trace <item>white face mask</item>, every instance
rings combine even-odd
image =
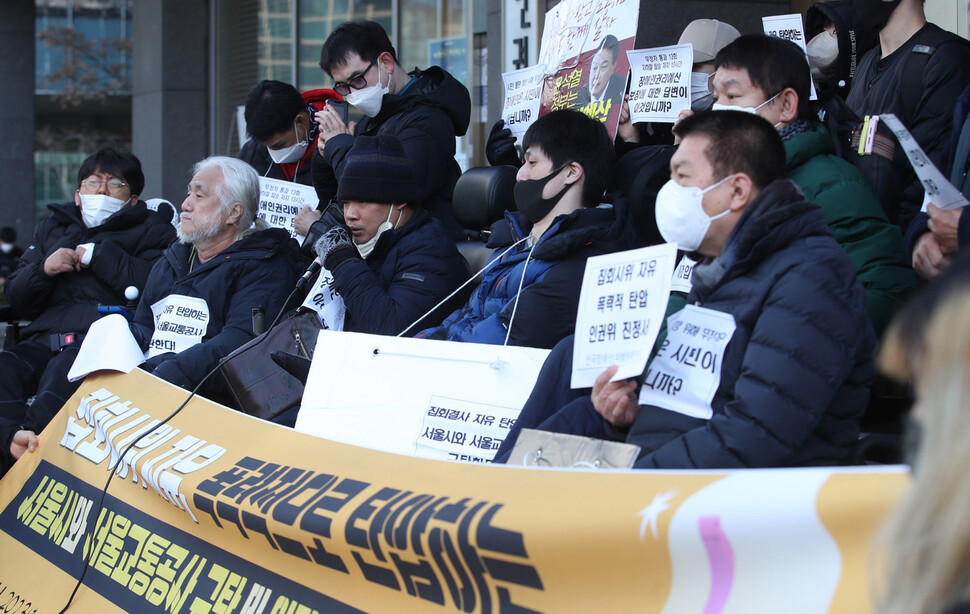
[[[294,122],[294,130],[296,135],[297,141],[294,145],[274,150],[274,149],[267,148],[270,158],[277,164],[292,163],[301,159],[308,149],[309,144],[308,140],[300,141],[296,125]]]
[[[700,246],[712,221],[720,218],[730,213],[730,208],[712,217],[707,216],[702,203],[704,194],[719,186],[734,175],[730,175],[703,190],[697,187],[684,187],[671,178],[659,191],[656,200],[655,215],[659,231],[667,242],[676,243],[679,249],[691,252],[696,251]]]
[[[125,201],[101,194],[79,194],[81,202],[81,214],[86,227],[92,228],[100,225],[110,216],[120,210],[130,202],[131,198]]]
[[[387,220],[381,224],[373,237],[364,243],[360,244],[356,246],[362,257],[365,259],[372,253],[381,235],[386,231],[394,229],[399,222],[403,213],[403,210],[400,211],[396,221],[393,225],[390,220],[394,210],[393,205],[389,211]]]
[[[781,93],[780,91],[770,98],[756,107],[746,107],[722,104],[717,102],[714,103],[711,110],[718,111],[718,110],[739,111],[758,115],[757,111],[777,98]]]
[[[838,58],[839,52],[838,39],[836,33],[824,30],[815,36],[807,43],[806,48],[809,59],[809,63],[813,70],[823,70],[830,67]]]
[[[380,62],[377,62],[378,76],[378,82],[376,85],[363,88],[363,89],[351,91],[345,98],[348,103],[354,106],[364,114],[370,117],[375,117],[380,111],[382,104],[383,96],[389,92],[390,75],[388,75],[388,85],[381,85],[380,81],[381,77],[381,67]]]
[[[713,94],[708,87],[710,76],[708,73],[700,72],[691,72],[690,85],[690,91],[691,111],[698,112],[709,109],[713,98]]]
[[[5,243],[1,245],[0,246],[0,252],[5,253],[5,254],[9,253],[13,250],[14,246],[14,244],[9,243]]]

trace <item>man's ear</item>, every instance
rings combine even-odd
[[[757,190],[751,178],[746,173],[736,173],[734,177],[728,181],[732,191],[729,206],[730,210],[738,212],[742,212],[751,201],[757,195]]]
[[[585,172],[581,164],[576,162],[572,162],[565,166],[566,172],[564,182],[567,184],[573,184],[583,179]]]
[[[139,195],[137,194],[132,194],[130,203],[126,206],[132,207],[136,205],[139,201]]]
[[[227,225],[230,224],[240,227],[240,222],[244,211],[244,207],[240,202],[236,201],[230,207],[230,212],[227,221]]]
[[[778,98],[781,104],[781,108],[779,120],[787,124],[798,118],[799,97],[797,92],[791,87],[783,89]]]
[[[79,193],[79,189],[75,191],[75,195],[74,197],[76,206],[80,209],[82,208],[81,201]]]
[[[388,74],[393,75],[396,63],[390,53],[385,51],[378,55],[378,62],[381,68],[384,72]]]

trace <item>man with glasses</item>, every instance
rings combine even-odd
[[[456,137],[466,134],[470,118],[470,98],[467,88],[438,66],[408,73],[402,68],[387,34],[379,24],[368,21],[343,23],[329,36],[322,47],[320,66],[335,81],[333,89],[365,116],[360,121],[345,123],[333,108],[327,107],[315,114],[319,126],[318,153],[313,160],[313,181],[323,208],[335,195],[347,155],[359,136],[394,136],[399,140],[414,170],[419,189],[414,205],[428,210],[442,222],[452,239],[460,238],[460,230],[451,208],[452,191],[461,171],[455,159]],[[327,229],[312,227],[310,233],[321,234]]]
[[[142,291],[154,262],[175,238],[175,230],[165,217],[149,210],[138,198],[145,184],[139,160],[130,153],[105,148],[88,157],[81,165],[74,202],[48,205],[52,214],[40,223],[33,242],[6,283],[5,292],[17,315],[33,321],[21,331],[22,341],[0,353],[0,474],[27,449],[35,447],[37,435],[81,383],[69,383],[66,376],[89,326],[100,317],[98,305],[125,305],[125,289],[131,285]],[[26,399],[36,395],[29,407]]]

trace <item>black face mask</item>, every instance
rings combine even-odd
[[[889,2],[884,2],[880,0],[852,0],[852,5],[854,9],[856,22],[860,31],[877,33],[883,29],[887,23],[893,11],[900,4],[901,0],[893,0]]]
[[[513,194],[517,210],[523,214],[532,224],[536,224],[548,215],[559,202],[572,185],[565,185],[561,191],[550,198],[543,198],[542,194],[545,187],[566,166],[564,165],[541,179],[519,181],[514,185]]]

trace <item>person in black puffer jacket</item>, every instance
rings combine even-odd
[[[141,367],[168,381],[187,389],[193,389],[223,357],[254,337],[252,314],[253,308],[262,308],[267,321],[272,321],[283,307],[283,302],[294,287],[301,267],[298,247],[285,230],[266,227],[262,220],[255,219],[259,196],[258,176],[250,166],[234,158],[212,157],[197,164],[182,209],[178,243],[167,250],[153,268],[131,327],[134,336],[150,357]],[[199,392],[218,401],[225,393],[218,378],[210,378]]]
[[[385,335],[398,335],[413,329],[419,319],[460,285],[467,275],[461,255],[436,218],[408,203],[419,193],[411,165],[399,141],[392,136],[358,137],[347,157],[337,196],[344,204],[344,215],[347,226],[334,227],[322,238],[319,252],[334,278],[334,287],[343,299],[347,310],[344,330]],[[426,322],[437,323],[442,317],[429,317]]]
[[[468,89],[448,73],[437,66],[405,73],[386,34],[379,24],[365,21],[341,24],[328,38],[321,50],[321,67],[335,82],[334,89],[366,116],[358,123],[345,124],[331,107],[316,114],[320,130],[318,153],[313,156],[313,183],[323,208],[336,195],[347,155],[359,136],[392,135],[400,141],[413,167],[419,190],[412,204],[428,211],[442,223],[452,240],[458,241],[462,232],[451,209],[452,194],[461,170],[455,159],[456,137],[466,134],[470,119],[471,102]],[[308,242],[327,230],[311,227]]]
[[[695,266],[688,306],[668,320],[668,336],[640,379],[608,382],[617,369],[611,366],[599,377],[590,395],[571,397],[559,411],[532,411],[549,417],[538,429],[624,440],[642,448],[634,467],[663,469],[769,467],[838,464],[850,454],[857,440],[860,418],[868,403],[876,341],[866,310],[865,293],[847,256],[828,232],[823,212],[785,178],[785,153],[780,139],[770,123],[754,115],[732,111],[716,111],[689,116],[674,129],[684,139],[671,161],[673,178],[657,197],[657,223],[665,238],[706,257]],[[699,347],[703,327],[671,339],[671,323],[702,313],[734,324],[715,363],[720,368],[688,367],[687,344]],[[556,387],[539,381],[529,403],[538,403]],[[644,397],[636,394],[642,382]]]
[[[16,270],[6,280],[5,293],[18,315],[33,321],[21,331],[22,341],[0,355],[0,447],[1,464],[8,464],[36,442],[36,437],[81,383],[67,382],[67,375],[89,326],[101,317],[97,305],[125,305],[125,290],[129,285],[143,290],[153,264],[175,237],[175,229],[163,216],[151,211],[138,199],[145,182],[139,160],[130,153],[105,148],[86,158],[80,167],[75,202],[49,205],[51,216],[40,222],[33,243],[24,253]],[[29,408],[26,399],[37,395]]]

